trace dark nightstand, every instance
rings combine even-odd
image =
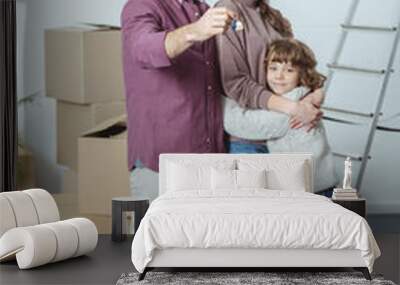
[[[128,211],[134,211],[135,215],[135,234],[140,223],[146,212],[149,206],[149,199],[146,197],[135,196],[133,197],[118,197],[112,198],[112,241],[122,241],[127,237],[122,232],[122,216],[123,212]]]
[[[366,199],[364,198],[357,198],[359,199],[349,200],[344,200],[336,199],[332,199],[333,202],[340,205],[345,208],[352,211],[365,218],[366,216]]]

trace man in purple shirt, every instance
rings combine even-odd
[[[160,153],[213,153],[224,152],[222,112],[220,103],[222,90],[217,62],[214,36],[223,33],[229,26],[235,14],[225,8],[208,8],[207,4],[198,0],[128,0],[122,13],[123,55],[128,121],[128,163],[131,170],[131,187],[134,194],[145,194],[152,200],[158,196],[158,159]]]

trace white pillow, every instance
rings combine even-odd
[[[169,161],[167,164],[167,168],[166,187],[167,191],[174,191],[197,190],[211,190],[211,168],[216,169],[235,169],[236,162],[231,160],[229,161],[225,161],[197,162],[193,162],[189,160],[177,160],[175,161]]]
[[[211,189],[214,190],[222,189],[227,190],[236,190],[236,170],[223,170],[212,168],[211,171]]]
[[[310,182],[307,174],[309,170],[306,161],[302,160],[286,159],[281,158],[276,160],[246,159],[238,159],[238,169],[248,171],[263,170],[267,170],[267,189],[279,190],[302,191],[311,191]]]
[[[306,183],[304,168],[304,164],[299,164],[294,167],[281,170],[275,169],[267,172],[268,182],[268,189],[279,190],[302,191],[305,192],[307,188]]]
[[[236,170],[237,180],[237,187],[240,188],[267,188],[267,172],[264,168],[263,170],[245,171],[247,170]]]
[[[211,189],[215,191],[222,190],[229,190],[233,191],[235,190],[239,190],[243,188],[266,188],[267,184],[267,180],[266,171],[264,170],[247,171],[241,170],[228,170],[214,169],[214,167],[211,171]]]

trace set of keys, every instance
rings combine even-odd
[[[232,23],[231,21],[231,26],[232,30],[236,32],[236,31],[240,31],[244,29],[243,25],[241,21],[237,19],[233,19]]]

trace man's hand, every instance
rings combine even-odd
[[[238,18],[237,14],[231,11],[224,7],[209,8],[204,15],[197,21],[191,24],[191,32],[193,33],[188,34],[188,40],[190,41],[199,42],[207,40],[212,37],[225,32],[230,26],[232,21]]]
[[[165,48],[167,56],[171,59],[173,59],[178,56],[192,46],[196,42],[204,41],[214,36],[225,32],[230,26],[232,20],[237,18],[237,15],[224,7],[220,7],[216,8],[209,8],[206,12],[200,19],[193,23],[181,27],[173,31],[167,33],[165,41]]]

